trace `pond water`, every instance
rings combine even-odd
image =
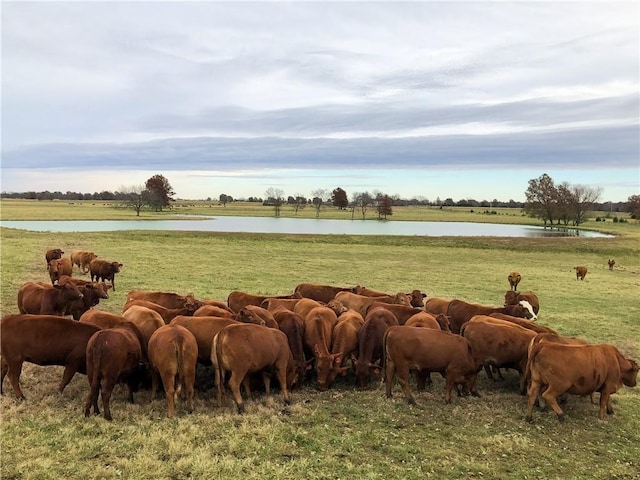
[[[512,237],[550,237],[559,236],[610,237],[610,235],[590,231],[562,230],[531,226],[464,222],[435,222],[313,219],[261,217],[217,216],[198,219],[126,220],[64,221],[0,221],[0,226],[42,232],[92,232],[136,230],[202,231],[221,232],[273,233],[296,234],[379,235],[418,236],[489,236]]]

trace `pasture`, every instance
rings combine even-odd
[[[640,390],[623,387],[613,399],[615,414],[599,422],[596,407],[586,398],[571,397],[565,409],[566,419],[561,425],[552,412],[535,410],[533,424],[524,421],[526,399],[518,394],[518,373],[508,369],[504,381],[489,382],[483,372],[478,375],[480,398],[454,397],[451,405],[444,404],[442,379],[434,375],[434,385],[423,392],[414,392],[418,407],[408,406],[396,382],[393,399],[387,399],[377,381],[366,391],[355,391],[353,374],[340,379],[328,392],[317,392],[312,383],[293,389],[291,406],[285,408],[278,391],[268,397],[258,393],[240,416],[229,398],[221,409],[215,406],[211,369],[201,368],[194,413],[189,415],[180,401],[174,419],[167,420],[164,398],[149,404],[150,391],[141,389],[132,405],[125,402],[125,386],[117,387],[112,398],[113,423],[98,417],[84,418],[82,409],[88,390],[87,377],[77,374],[61,396],[55,391],[63,368],[24,365],[21,381],[27,401],[17,403],[7,380],[0,403],[2,422],[2,479],[89,478],[276,478],[289,479],[308,478],[488,478],[592,478],[631,479],[640,477]],[[97,308],[120,314],[127,292],[133,288],[193,293],[196,297],[223,300],[234,289],[265,295],[290,293],[298,282],[356,285],[392,292],[419,288],[429,295],[499,305],[508,287],[507,274],[516,269],[524,276],[518,289],[536,291],[541,303],[540,322],[564,334],[616,345],[625,355],[640,359],[640,235],[637,223],[615,226],[624,234],[614,239],[542,239],[312,236],[159,232],[78,233],[54,234],[0,228],[2,315],[17,313],[16,292],[25,281],[48,281],[44,258],[46,248],[61,247],[68,257],[72,249],[93,250],[102,258],[125,264],[116,281],[117,290]],[[587,264],[590,270],[584,281],[577,281],[573,266]],[[608,271],[607,258],[616,258],[615,271]]]

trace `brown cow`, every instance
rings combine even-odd
[[[261,307],[253,305],[246,305],[237,313],[236,318],[239,322],[248,323],[252,323],[260,325],[265,325],[270,328],[278,328],[278,325],[274,318],[273,314],[267,310]]]
[[[337,355],[333,355],[329,352],[333,330],[338,321],[335,312],[327,306],[318,306],[309,311],[306,317],[304,317],[304,343],[312,354],[314,356],[317,374],[318,390],[324,391],[328,388],[327,383],[327,378],[331,369],[336,365],[341,365],[342,359]]]
[[[364,319],[360,313],[352,309],[350,309],[340,315],[337,323],[333,329],[331,344],[331,353],[336,358],[341,360],[340,363],[334,361],[331,366],[331,369],[327,377],[327,387],[331,386],[339,374],[344,375],[348,372],[349,368],[344,366],[345,361],[350,360],[352,355],[357,354],[358,344],[358,335],[364,324]]]
[[[400,325],[404,325],[407,320],[412,316],[418,313],[424,312],[423,309],[410,306],[402,304],[396,304],[380,302],[374,301],[365,308],[365,318],[367,313],[375,308],[384,308],[388,310],[393,313],[397,320]]]
[[[166,324],[169,324],[173,318],[179,315],[193,315],[198,308],[198,303],[186,303],[184,307],[172,309],[173,308],[167,308],[158,304],[144,300],[129,300],[123,308],[123,313],[133,306],[143,306],[153,310],[160,314]]]
[[[50,249],[45,252],[46,265],[48,269],[51,260],[60,259],[64,253],[65,252],[58,248],[54,248],[56,249]]]
[[[510,286],[510,290],[517,291],[517,287],[521,280],[521,275],[518,271],[514,271],[508,274],[508,281]]]
[[[336,296],[340,292],[348,292],[355,293],[356,287],[340,287],[324,284],[302,283],[295,286],[294,293],[299,297],[312,299],[326,304]]]
[[[0,382],[0,393],[2,393],[2,382],[8,373],[16,397],[23,400],[25,398],[19,382],[23,362],[27,361],[39,365],[57,365],[64,366],[64,372],[58,389],[61,393],[77,372],[86,374],[86,346],[91,336],[100,329],[94,325],[81,324],[76,321],[62,317],[50,315],[14,315],[4,317],[0,322],[0,350],[2,354],[2,368]]]
[[[536,322],[519,317],[515,317],[510,315],[499,313],[491,313],[489,316],[497,319],[507,321],[528,329],[533,331],[537,333],[546,333],[557,334],[557,332],[549,327],[540,324]]]
[[[307,363],[304,351],[304,320],[297,314],[280,306],[279,310],[272,312],[280,330],[284,332],[287,337],[288,343],[293,357],[294,365],[299,381],[302,382],[307,371],[311,366],[307,366]]]
[[[462,300],[454,299],[450,301],[447,315],[449,318],[451,331],[454,333],[460,333],[460,328],[475,315],[489,315],[493,313],[502,313],[518,317],[527,318],[531,318],[532,312],[520,304],[500,307],[489,306],[466,302]]]
[[[288,310],[293,311],[295,306],[300,299],[299,298],[287,299],[271,298],[267,298],[261,303],[261,307],[273,312],[281,308],[284,308]]]
[[[166,395],[167,403],[167,417],[171,418],[174,413],[176,399],[182,389],[186,393],[187,412],[192,413],[193,409],[194,389],[198,351],[198,346],[194,335],[185,328],[179,325],[172,324],[163,326],[154,332],[149,341],[148,353],[152,371],[152,387],[151,402],[155,399],[158,382],[158,374],[160,375]]]
[[[473,357],[478,369],[483,367],[490,379],[494,380],[490,367],[516,369],[520,374],[520,393],[525,394],[525,371],[528,355],[528,347],[531,340],[536,336],[536,332],[512,323],[483,315],[477,315],[463,325],[460,334],[471,343]]]
[[[145,300],[162,306],[171,309],[176,309],[183,308],[189,304],[197,305],[200,306],[200,304],[191,293],[184,296],[171,292],[150,291],[144,290],[132,290],[127,295],[126,302],[133,300]]]
[[[271,296],[261,296],[239,291],[232,291],[227,298],[227,305],[233,312],[238,313],[245,305],[251,305],[260,306],[265,299],[272,298],[281,298],[285,299],[298,298],[293,295]]]
[[[415,314],[410,317],[406,321],[403,325],[407,326],[427,328],[437,329],[441,329],[440,325],[436,319],[436,317],[431,314],[427,312],[422,311]]]
[[[266,392],[270,393],[270,374],[273,370],[279,382],[285,404],[290,404],[290,394],[289,389],[296,380],[296,376],[292,354],[288,344],[286,335],[280,330],[252,324],[228,325],[215,336],[212,346],[211,360],[214,367],[218,406],[222,404],[222,386],[227,371],[231,373],[228,384],[233,396],[239,413],[243,413],[245,409],[244,402],[240,393],[240,384],[244,385],[247,395],[250,399],[250,384],[248,374],[262,372]]]
[[[614,270],[614,266],[616,262],[615,263],[615,259],[608,259],[608,266],[609,270],[613,271]]]
[[[451,390],[458,385],[462,385],[463,389],[478,397],[475,385],[477,370],[472,354],[472,348],[468,341],[463,337],[439,330],[402,326],[391,326],[386,332],[384,337],[386,397],[391,398],[393,381],[396,372],[400,384],[409,404],[416,404],[415,400],[411,393],[409,386],[409,374],[411,369],[417,369],[426,372],[438,372],[446,376],[445,393],[445,403],[451,403]]]
[[[417,289],[414,290],[406,294],[410,299],[410,306],[422,308],[424,307],[424,299],[428,296]],[[365,287],[357,286],[353,293],[360,295],[372,297],[387,297],[391,295],[385,292],[377,291],[369,289]]]
[[[588,270],[587,266],[578,266],[573,268],[576,270],[576,279],[583,280],[584,280]]]
[[[32,314],[43,315],[45,314],[63,316],[72,302],[84,298],[82,294],[75,283],[67,276],[63,276],[54,284],[52,288],[46,287],[33,282],[28,282],[22,285],[19,290],[17,296],[17,301],[19,312],[23,314]]]
[[[303,298],[298,301],[294,307],[293,311],[304,319],[306,318],[309,312],[315,308],[322,306],[326,306],[319,302],[312,299],[307,298]]]
[[[231,318],[235,318],[236,314],[229,309],[228,307],[224,308],[214,305],[205,304],[198,308],[193,314],[193,316],[211,316]]]
[[[348,311],[349,309],[343,305],[340,301],[334,299],[330,301],[329,301],[326,306],[330,308],[335,312],[338,317],[343,313]]]
[[[614,414],[609,397],[623,385],[632,387],[636,385],[639,367],[635,361],[624,357],[615,346],[606,344],[594,345],[566,345],[542,342],[534,346],[530,354],[527,368],[531,375],[531,383],[527,392],[528,398],[526,420],[531,422],[533,406],[540,393],[545,401],[550,405],[557,415],[559,421],[564,420],[564,413],[557,402],[557,397],[566,392],[573,395],[585,395],[600,391],[599,419],[604,419],[605,409],[607,414]]]
[[[374,302],[380,302],[410,306],[410,299],[405,293],[398,293],[392,296],[381,297],[369,297],[347,292],[341,292],[336,295],[335,299],[339,301],[347,308],[351,308],[361,313],[366,318],[366,307]]]
[[[504,305],[517,305],[521,301],[526,301],[531,305],[534,314],[538,314],[540,309],[539,300],[536,294],[532,292],[518,292],[511,290],[506,291],[504,299]]]
[[[211,359],[211,351],[213,338],[220,330],[229,325],[241,323],[233,319],[222,317],[201,317],[177,316],[172,320],[170,324],[183,326],[193,334],[196,340],[198,347],[198,362],[204,365],[210,365]]]
[[[78,269],[83,273],[88,273],[91,261],[92,261],[98,257],[94,252],[74,250],[71,254],[70,259],[73,266],[77,265]]]
[[[103,282],[89,282],[83,285],[78,285],[74,279],[74,281],[83,297],[70,303],[65,311],[65,315],[72,315],[75,321],[80,319],[80,318],[85,312],[99,304],[100,299],[109,299],[108,290],[111,286],[106,284]]]
[[[368,385],[370,381],[372,368],[377,372],[381,367],[380,363],[384,360],[383,340],[384,334],[389,327],[399,325],[395,315],[385,308],[377,308],[370,311],[365,318],[365,322],[360,330],[358,340],[358,357],[352,356],[352,361],[355,367],[356,377],[356,385],[358,389],[365,389]]]
[[[113,328],[117,327],[127,320],[122,316],[101,310],[91,309],[86,312],[80,317],[79,322],[84,323],[89,323],[97,326],[102,329]]]
[[[142,334],[145,341],[145,345],[147,345],[152,334],[159,328],[165,325],[165,321],[159,313],[153,310],[143,306],[133,306],[122,313],[122,317],[126,320],[130,321],[136,325]]]
[[[72,266],[71,262],[69,258],[61,258],[49,261],[48,270],[52,285],[63,276],[72,276]]]
[[[126,383],[128,388],[128,403],[134,403],[133,392],[137,389],[142,373],[142,363],[145,359],[140,339],[140,333],[133,323],[124,321],[119,327],[104,329],[95,333],[88,342],[86,349],[86,358],[87,378],[90,386],[90,390],[85,403],[84,416],[89,417],[92,404],[95,415],[99,415],[98,396],[101,392],[105,420],[112,420],[110,405],[111,394],[117,383]]]
[[[436,297],[430,297],[425,303],[425,311],[432,314],[447,314],[448,309],[450,300]]]
[[[92,282],[101,280],[106,281],[110,281],[114,291],[115,291],[115,274],[120,272],[120,270],[123,266],[123,264],[115,261],[111,262],[99,259],[95,259],[91,261],[89,268]]]

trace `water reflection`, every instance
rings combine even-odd
[[[0,221],[0,226],[42,232],[91,232],[139,230],[198,231],[264,233],[307,234],[363,235],[436,236],[489,236],[512,237],[564,237],[569,236],[596,237],[610,237],[610,235],[589,231],[563,230],[532,226],[461,222],[434,222],[312,219],[256,217],[220,216],[218,217],[205,217],[200,220],[177,220],[173,219],[151,220],[34,221]]]

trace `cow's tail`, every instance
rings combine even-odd
[[[176,347],[175,354],[176,352],[177,370],[175,382],[175,398],[177,399],[183,386],[185,381],[184,370],[184,338],[181,336],[177,336],[176,341]]]
[[[539,341],[538,336],[532,338],[529,345],[528,350],[528,356],[526,365],[523,373],[524,381],[524,385],[527,389],[531,379],[531,368],[534,361],[537,355],[543,346],[543,342]]]
[[[219,332],[214,337],[212,342],[211,355],[211,359],[213,367],[217,401],[219,407],[221,406],[222,390],[222,383],[224,380],[224,376],[222,375],[221,366],[219,361],[218,354]]]

